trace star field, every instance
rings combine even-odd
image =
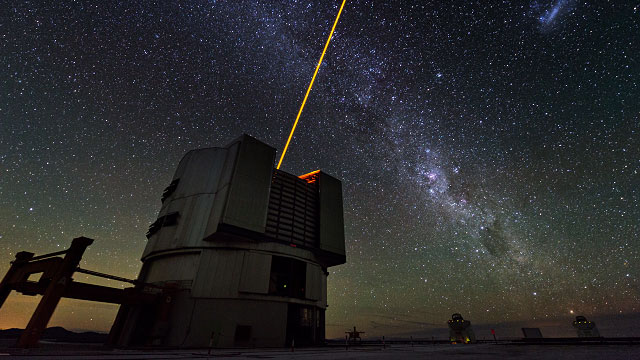
[[[525,324],[529,327],[564,326],[570,336],[569,318],[578,314],[600,320],[603,336],[634,335],[614,332],[627,319],[639,319],[640,275],[640,11],[637,4],[625,1],[523,0],[515,1],[348,1],[328,50],[282,168],[299,175],[318,168],[343,180],[347,264],[328,270],[327,337],[340,337],[355,324],[369,335],[419,336],[443,327],[450,314],[458,311],[475,324]],[[0,237],[0,271],[3,275],[17,251],[50,252],[67,247],[73,237],[86,236],[96,240],[84,256],[83,267],[130,278],[137,277],[147,229],[160,209],[160,197],[181,158],[189,149],[222,145],[245,132],[281,151],[338,9],[338,1],[236,1],[192,0],[181,2],[10,2],[0,18]],[[65,299],[50,324],[75,329],[108,330],[117,307]],[[0,328],[25,326],[35,299],[13,294],[0,312]]]

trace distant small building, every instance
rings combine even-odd
[[[600,337],[600,334],[597,328],[595,323],[587,320],[585,316],[576,316],[576,318],[573,322],[573,326],[577,332],[577,336],[581,338],[590,337]]]
[[[328,267],[346,263],[341,182],[321,171],[298,176],[274,169],[275,149],[247,135],[242,136],[224,147],[192,150],[180,162],[171,182],[162,195],[162,205],[156,221],[149,227],[147,244],[142,257],[143,264],[138,280],[162,288],[175,288],[169,304],[159,312],[145,307],[122,305],[110,334],[111,343],[123,346],[155,345],[185,347],[228,347],[275,346],[317,344],[324,342]]]
[[[470,321],[464,320],[461,314],[455,313],[449,321],[448,319],[449,335],[451,343],[475,343],[476,341],[475,333],[471,327]]]

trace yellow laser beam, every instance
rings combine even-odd
[[[339,19],[344,6],[347,0],[343,0],[336,18],[326,43],[324,47],[323,51],[305,95],[302,103],[293,126],[291,131],[276,169],[280,169],[280,167],[296,128],[300,117],[316,77],[326,52]]]

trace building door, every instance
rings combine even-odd
[[[313,307],[296,304],[289,304],[288,309],[287,327],[286,336],[286,342],[285,346],[290,346],[295,339],[295,346],[306,346],[315,344],[316,327],[315,308]]]

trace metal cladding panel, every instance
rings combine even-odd
[[[207,298],[226,297],[234,297],[238,295],[238,291],[242,269],[244,251],[220,250],[209,250],[205,249],[202,253],[200,262],[195,280],[192,287],[192,293],[193,297]]]
[[[264,301],[213,299],[198,299],[189,310],[193,309],[192,322],[187,336],[183,333],[176,333],[173,339],[167,342],[171,345],[194,347],[205,347],[212,346],[216,348],[231,348],[235,346],[268,347],[280,347],[285,346],[288,304],[284,303]],[[251,327],[249,343],[236,343],[234,336],[238,325]],[[215,335],[211,338],[212,331]]]
[[[209,216],[211,212],[212,205],[217,199],[217,194],[203,194],[192,196],[174,201],[176,204],[176,210],[181,214],[178,220],[175,247],[195,247],[201,245],[201,241],[209,220]],[[180,203],[180,200],[184,200],[184,203]]]
[[[195,276],[199,261],[200,253],[189,253],[187,254],[179,254],[150,260],[149,268],[143,281],[151,283],[162,281],[191,281]]]
[[[218,199],[217,194],[204,194],[202,195],[190,197],[191,200],[188,208],[185,208],[184,216],[179,219],[180,233],[182,240],[179,246],[192,247],[201,246],[204,233],[209,221],[209,216],[211,212],[212,204]]]
[[[221,148],[208,148],[190,151],[182,160],[175,175],[173,180],[180,179],[177,188],[171,197],[175,199],[188,196],[204,193],[215,193],[218,187],[218,183],[222,173],[224,164],[227,154],[227,149]],[[187,162],[184,166],[182,162]]]
[[[239,291],[253,293],[267,294],[269,289],[269,285],[272,255],[252,252],[245,253],[242,270],[239,288]]]
[[[184,346],[185,339],[185,335],[190,332],[190,328],[194,322],[192,317],[189,311],[193,311],[196,302],[190,295],[190,291],[180,291],[171,295],[172,300],[171,303],[174,310],[169,312],[169,329],[167,334],[162,341],[164,346]]]
[[[173,200],[166,209],[166,213],[172,213],[176,212],[179,214],[175,225],[163,226],[150,238],[144,253],[143,258],[152,252],[175,249],[185,247],[192,247],[200,245],[205,229],[209,220],[212,204],[217,196],[213,194],[199,194],[201,195],[191,196]]]
[[[322,271],[320,267],[311,263],[307,263],[306,276],[305,298],[313,300],[319,300],[321,296],[322,276]]]
[[[344,256],[345,252],[344,220],[343,215],[342,188],[340,181],[326,174],[321,172],[318,180],[320,203],[320,216],[319,247],[324,250]]]
[[[227,155],[227,149],[211,148],[190,151],[181,159],[172,181],[178,181],[176,188],[164,201],[158,217],[159,219],[173,213],[177,213],[177,223],[169,225],[161,224],[159,230],[151,235],[143,254],[143,258],[153,252],[191,246],[200,246],[200,242],[207,227],[214,203],[217,198],[215,194],[224,170],[225,162]]]
[[[213,204],[211,212],[209,215],[209,220],[203,238],[206,238],[217,231],[217,229],[223,215],[227,200],[232,177],[233,177],[234,169],[240,146],[240,142],[236,141],[227,147],[227,155],[224,161],[223,169],[219,181],[216,196],[217,196],[216,200]]]
[[[236,163],[223,216],[221,222],[257,232],[264,233],[267,214],[270,187],[275,156],[275,149],[244,134],[241,138],[240,149]]]

